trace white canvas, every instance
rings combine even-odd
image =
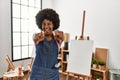
[[[70,45],[70,51],[68,61],[67,71],[70,72],[81,74],[86,75],[90,75],[91,63],[92,57],[93,45],[93,41],[91,40],[71,40]]]

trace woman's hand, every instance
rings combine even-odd
[[[44,32],[41,31],[40,33],[36,33],[33,37],[33,40],[35,44],[37,44],[43,40],[44,38]]]
[[[64,39],[64,35],[63,31],[56,30],[55,33],[55,38],[58,42],[61,46],[61,42],[62,43]]]

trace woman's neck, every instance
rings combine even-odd
[[[53,39],[53,35],[52,34],[50,35],[45,36],[46,40],[49,41]]]

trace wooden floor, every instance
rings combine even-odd
[[[60,80],[65,80],[66,79],[66,75],[60,73]],[[71,77],[69,77],[69,80],[77,80],[75,78]],[[3,80],[1,77],[0,80]],[[24,80],[26,80],[25,78]]]

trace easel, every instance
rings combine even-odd
[[[85,40],[84,34],[84,30],[85,18],[86,11],[84,9],[83,13],[83,17],[82,24],[82,30],[80,38],[78,40]],[[90,39],[88,35],[87,38],[88,41]],[[75,40],[77,40],[77,35],[76,37],[75,35]]]
[[[6,60],[8,63],[8,70],[6,71],[15,70],[15,67],[12,61],[8,55],[6,56]]]
[[[90,76],[81,74],[79,74],[71,72],[67,72],[66,80],[69,80],[69,76],[71,76],[77,79],[78,80],[91,80],[92,78],[91,74]]]
[[[23,80],[24,76],[24,74],[22,70],[22,68],[18,68],[18,71],[18,72],[15,71],[17,68],[15,70],[15,67],[12,61],[8,55],[6,55],[6,60],[8,63],[8,68],[7,72],[3,73],[3,80]],[[13,72],[12,73],[12,71],[13,71]]]
[[[75,77],[77,80],[92,80],[92,75],[88,75],[80,74],[72,72],[66,71],[67,75],[66,80],[69,80],[69,76]],[[84,30],[85,16],[85,9],[83,12],[83,17],[82,28],[82,32],[80,38],[78,40],[85,40],[84,35]],[[75,35],[75,40],[77,40],[77,35],[76,37]],[[87,40],[89,40],[89,36],[87,36]]]

